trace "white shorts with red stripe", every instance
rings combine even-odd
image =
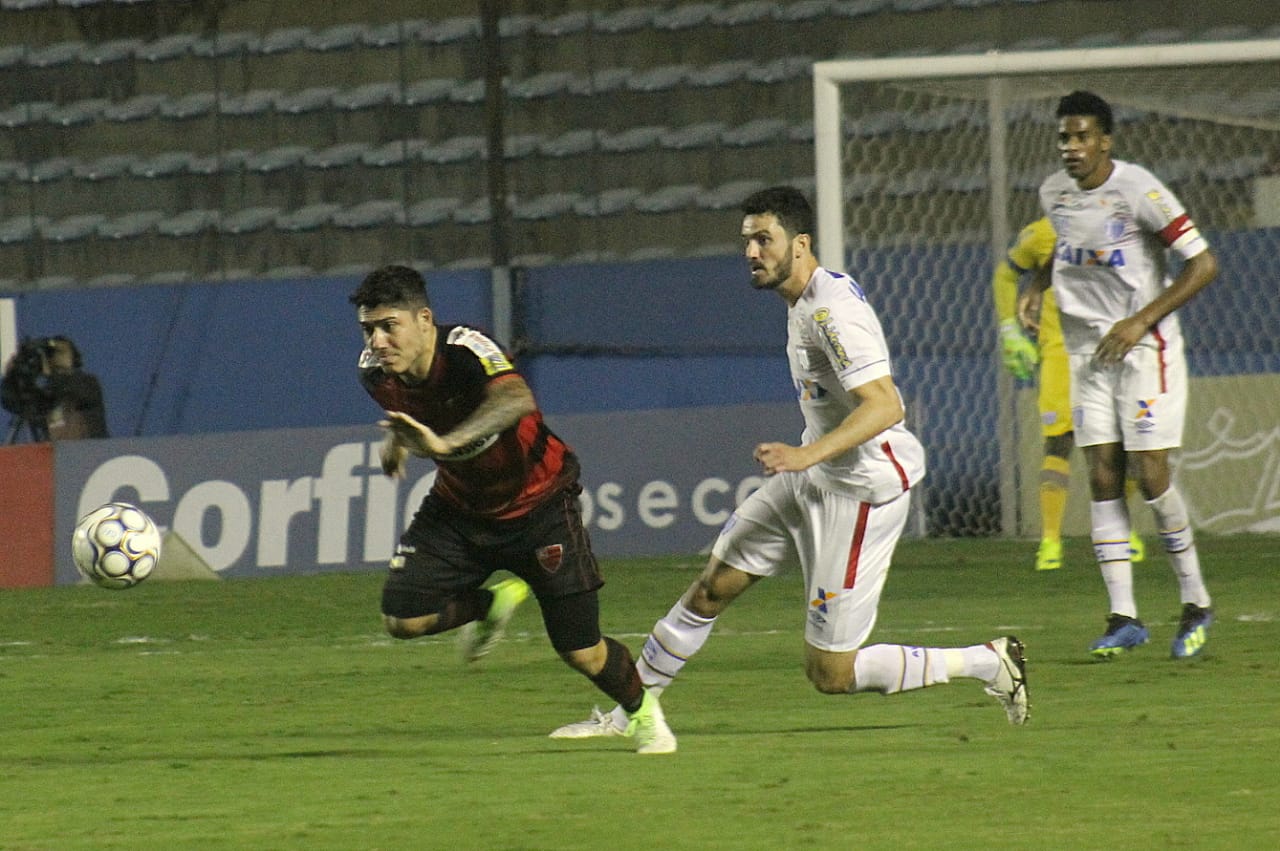
[[[1187,405],[1188,385],[1186,362],[1180,347],[1156,348],[1143,346],[1134,348],[1119,365],[1105,367],[1095,364],[1091,355],[1070,354],[1072,414],[1076,444],[1082,446],[1121,443],[1127,451],[1148,451],[1181,447]]]
[[[805,580],[807,596],[806,641],[816,648],[836,652],[855,650],[867,640],[876,622],[878,605],[892,556],[907,519],[911,495],[907,492],[889,502],[873,505],[849,496],[819,489],[804,473],[783,473],[771,477],[738,507],[720,533],[712,549],[714,556],[732,567],[757,576],[774,576],[798,560]]]

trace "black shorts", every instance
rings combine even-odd
[[[432,494],[427,496],[402,538],[383,589],[382,613],[399,618],[410,618],[439,612],[445,600],[458,592],[479,587],[497,570],[506,570],[525,580],[541,603],[593,591],[605,584],[582,522],[576,491],[564,490],[525,516],[508,520],[494,520],[463,515]]]

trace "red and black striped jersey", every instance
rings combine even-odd
[[[464,513],[498,519],[508,519],[524,515],[566,487],[576,483],[580,466],[571,449],[545,425],[540,411],[534,411],[504,431],[460,448],[451,457],[436,459],[438,474],[431,492]],[[440,325],[438,330],[435,355],[427,379],[412,386],[361,358],[360,383],[383,410],[407,413],[439,434],[447,434],[470,416],[484,400],[487,385],[519,375],[508,356],[487,336],[471,327]]]

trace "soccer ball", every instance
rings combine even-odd
[[[123,589],[133,587],[151,574],[160,556],[161,538],[157,527],[148,515],[130,503],[112,503],[101,506],[77,521],[72,540],[72,554],[77,567],[84,576],[102,588]]]

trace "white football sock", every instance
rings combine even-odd
[[[1131,531],[1126,502],[1122,499],[1091,502],[1091,533],[1095,554],[1109,595],[1110,612],[1137,618],[1137,609],[1134,595],[1129,544]]]
[[[946,651],[940,649],[886,644],[878,644],[861,648],[857,651],[854,661],[854,680],[851,692],[880,692],[887,695],[922,688],[949,681],[949,665]]]
[[[1147,501],[1155,516],[1158,530],[1179,582],[1181,602],[1206,607],[1211,605],[1210,596],[1204,583],[1187,509],[1179,491],[1172,484],[1164,493],[1152,500]]]
[[[646,641],[636,665],[642,681],[649,690],[659,694],[668,686],[690,657],[698,651],[709,637],[715,618],[704,618],[690,611],[679,600],[665,616],[656,623]]]

